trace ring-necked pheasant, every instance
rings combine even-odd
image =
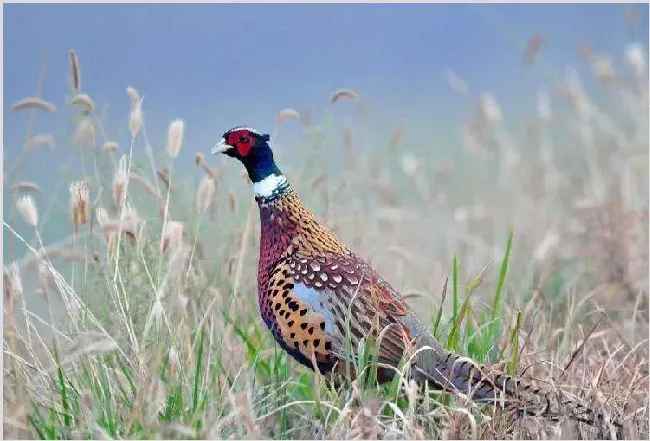
[[[488,368],[447,350],[436,340],[399,293],[392,287],[366,262],[352,252],[306,208],[276,164],[269,144],[270,136],[247,127],[237,127],[225,132],[220,142],[212,150],[212,154],[223,153],[242,162],[251,180],[261,219],[261,236],[258,272],[258,291],[261,314],[265,323],[281,347],[302,364],[323,374],[337,373],[354,375],[354,363],[347,361],[346,336],[352,340],[352,348],[364,336],[374,337],[379,344],[378,361],[378,381],[389,381],[396,371],[382,365],[397,367],[403,357],[409,360],[410,376],[421,384],[427,382],[433,387],[467,395],[477,402],[501,402],[524,414],[534,414],[555,419],[565,416],[596,426],[604,427],[605,417],[558,391],[547,391],[536,388],[528,381],[501,373],[490,373]],[[620,424],[613,421],[619,435]]]

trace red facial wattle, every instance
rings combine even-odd
[[[245,131],[243,130],[231,133],[228,138],[227,143],[235,147],[240,157],[246,157],[249,153],[254,144],[254,137]]]

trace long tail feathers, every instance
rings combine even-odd
[[[427,382],[436,388],[452,392],[465,394],[476,402],[501,404],[505,407],[516,410],[522,415],[534,415],[556,420],[567,417],[601,429],[613,426],[616,432],[617,439],[622,439],[622,426],[619,422],[612,420],[558,391],[554,390],[548,391],[540,389],[523,379],[510,376],[502,372],[489,373],[489,367],[479,365],[472,360],[447,351],[443,354],[432,351],[423,351],[413,366],[413,377],[418,381]]]

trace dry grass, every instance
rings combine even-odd
[[[12,214],[4,223],[13,247],[27,252],[5,268],[4,391],[4,436],[23,438],[408,438],[551,438],[612,436],[564,421],[551,422],[531,417],[519,418],[457,398],[420,390],[404,379],[378,389],[359,380],[334,388],[290,359],[273,341],[258,315],[256,267],[259,233],[248,180],[239,179],[240,169],[196,153],[197,175],[188,179],[173,173],[185,129],[180,119],[170,125],[168,150],[161,149],[156,163],[147,138],[143,98],[129,86],[131,144],[117,161],[117,144],[105,138],[88,95],[79,95],[79,59],[70,52],[72,93],[87,112],[75,115],[84,132],[70,134],[71,141],[80,140],[82,160],[104,164],[109,174],[79,172],[70,191],[70,238],[63,244],[42,244],[39,230],[47,227],[47,216],[39,216],[32,198],[18,195],[35,189],[17,167],[8,174],[19,212],[32,227],[36,240],[17,231],[18,218]],[[338,133],[328,121],[312,121],[309,109],[281,111],[278,124],[299,118],[305,136],[299,145],[277,149],[278,160],[307,204],[349,245],[372,261],[405,295],[444,344],[473,358],[565,390],[623,422],[626,438],[648,438],[648,137],[648,74],[639,75],[638,47],[627,48],[628,74],[609,70],[602,86],[612,102],[598,107],[573,73],[541,95],[538,114],[531,117],[525,140],[506,130],[496,96],[471,94],[464,80],[450,73],[451,86],[476,106],[461,128],[467,154],[461,165],[432,163],[421,158],[423,151],[404,152],[409,135],[407,121],[400,121],[385,145],[365,150],[354,137],[354,127],[346,122]],[[501,260],[511,228],[515,237],[507,274],[490,263]],[[48,310],[40,315],[27,305],[25,289],[37,289]],[[39,98],[16,103],[16,109],[55,109]],[[331,95],[330,104],[344,98],[360,101],[358,93],[343,88]],[[289,150],[302,166],[293,171],[282,158]],[[148,156],[134,157],[134,150],[144,144]],[[94,143],[105,146],[83,156]],[[594,67],[596,76],[604,72],[602,62]],[[62,309],[64,319],[55,319],[56,308]],[[497,329],[493,339],[485,329]],[[526,55],[531,64],[538,53]]]

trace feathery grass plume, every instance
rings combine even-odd
[[[141,99],[139,92],[134,88],[131,86],[126,87],[126,92],[130,99],[132,103],[132,106],[136,106],[140,103]]]
[[[23,294],[23,287],[18,264],[15,262],[4,268],[3,277],[5,297],[7,304],[7,313],[11,321],[14,320],[13,307],[15,300]]]
[[[34,200],[31,195],[24,195],[19,198],[16,203],[16,207],[18,211],[23,217],[26,223],[35,228],[38,224],[38,211]]]
[[[176,221],[167,221],[164,227],[163,232],[161,237],[160,248],[161,253],[165,253],[169,249],[176,250],[182,243],[183,230],[183,226],[182,222]]]
[[[118,143],[113,141],[106,141],[103,146],[103,151],[108,152],[116,152],[118,149]]]
[[[12,105],[12,110],[17,111],[36,108],[50,113],[54,112],[56,108],[53,104],[46,101],[40,98],[34,97],[29,97],[20,100],[16,102]]]
[[[565,75],[565,80],[561,87],[561,91],[568,101],[573,111],[580,117],[584,117],[590,114],[592,110],[592,106],[585,92],[578,72],[573,68],[567,68]]]
[[[113,185],[113,199],[116,207],[120,207],[122,203],[124,196],[124,192],[126,184],[127,176],[127,158],[124,154],[119,160],[117,169],[114,176]]]
[[[70,50],[69,54],[70,64],[70,70],[72,82],[73,87],[76,93],[79,93],[81,87],[80,68],[79,60],[77,55],[74,50]]]
[[[635,75],[639,78],[644,75],[647,65],[646,61],[645,52],[642,46],[638,43],[629,43],[625,48],[625,59],[627,64],[631,69]]]
[[[171,159],[176,158],[178,155],[182,146],[183,139],[184,133],[184,121],[180,119],[176,119],[169,124],[168,131],[168,154]]]
[[[137,103],[133,104],[132,109],[130,115],[130,120],[129,124],[130,130],[132,137],[136,137],[140,130],[142,125],[143,120],[142,103],[142,98]]]
[[[41,192],[41,189],[36,183],[28,181],[23,181],[12,185],[12,191],[34,191]]]
[[[209,176],[205,176],[202,180],[198,188],[197,193],[197,209],[200,214],[204,214],[211,202],[216,188],[215,182]]]
[[[109,216],[107,211],[105,208],[101,207],[97,207],[95,210],[95,217],[100,228],[102,227],[107,220],[109,220]]]
[[[342,88],[335,91],[330,98],[330,103],[333,104],[344,98],[350,99],[354,101],[360,101],[360,96],[356,92],[351,89]]]
[[[540,33],[536,33],[529,39],[524,50],[523,59],[526,64],[533,64],[536,60],[546,40],[544,34]]]
[[[388,143],[389,151],[395,151],[398,147],[404,135],[405,129],[404,121],[400,120],[394,130]]]
[[[71,100],[71,104],[75,105],[76,106],[85,106],[88,112],[92,112],[94,108],[94,103],[92,99],[86,94],[76,94]]]
[[[280,125],[284,124],[287,121],[291,119],[296,120],[300,120],[300,115],[297,111],[292,108],[285,108],[278,113],[276,120],[277,124]]]
[[[7,299],[18,297],[22,295],[23,291],[22,279],[21,279],[19,266],[15,261],[8,266],[4,268],[5,295]]]
[[[83,117],[77,126],[73,135],[73,139],[72,140],[74,144],[81,147],[85,141],[92,147],[96,147],[95,128],[92,119],[89,117]]]
[[[78,233],[81,225],[86,224],[88,216],[89,186],[85,181],[78,180],[71,183],[69,187],[70,195],[70,208],[74,232]]]
[[[452,90],[462,95],[467,95],[469,91],[466,81],[458,75],[455,71],[448,69],[445,75],[448,83]]]
[[[115,243],[115,239],[117,233],[113,231],[106,227],[110,219],[108,214],[106,210],[102,207],[98,207],[95,211],[95,216],[97,220],[97,223],[102,231],[106,243],[109,248],[109,253],[112,254],[112,248]]]
[[[591,59],[590,65],[595,75],[602,84],[607,84],[614,80],[616,76],[616,72],[614,68],[612,60],[609,56],[597,54]]]
[[[481,95],[479,107],[481,115],[486,122],[490,124],[497,125],[501,123],[502,119],[502,114],[501,109],[493,94],[486,93]]]
[[[40,146],[45,146],[52,150],[53,150],[55,144],[52,136],[47,134],[40,134],[30,137],[26,142],[24,147],[28,150],[32,150]]]
[[[195,155],[195,164],[204,170],[207,175],[211,177],[215,184],[215,186],[218,181],[218,174],[216,170],[209,166],[205,159],[205,155],[201,152],[197,152]]]

